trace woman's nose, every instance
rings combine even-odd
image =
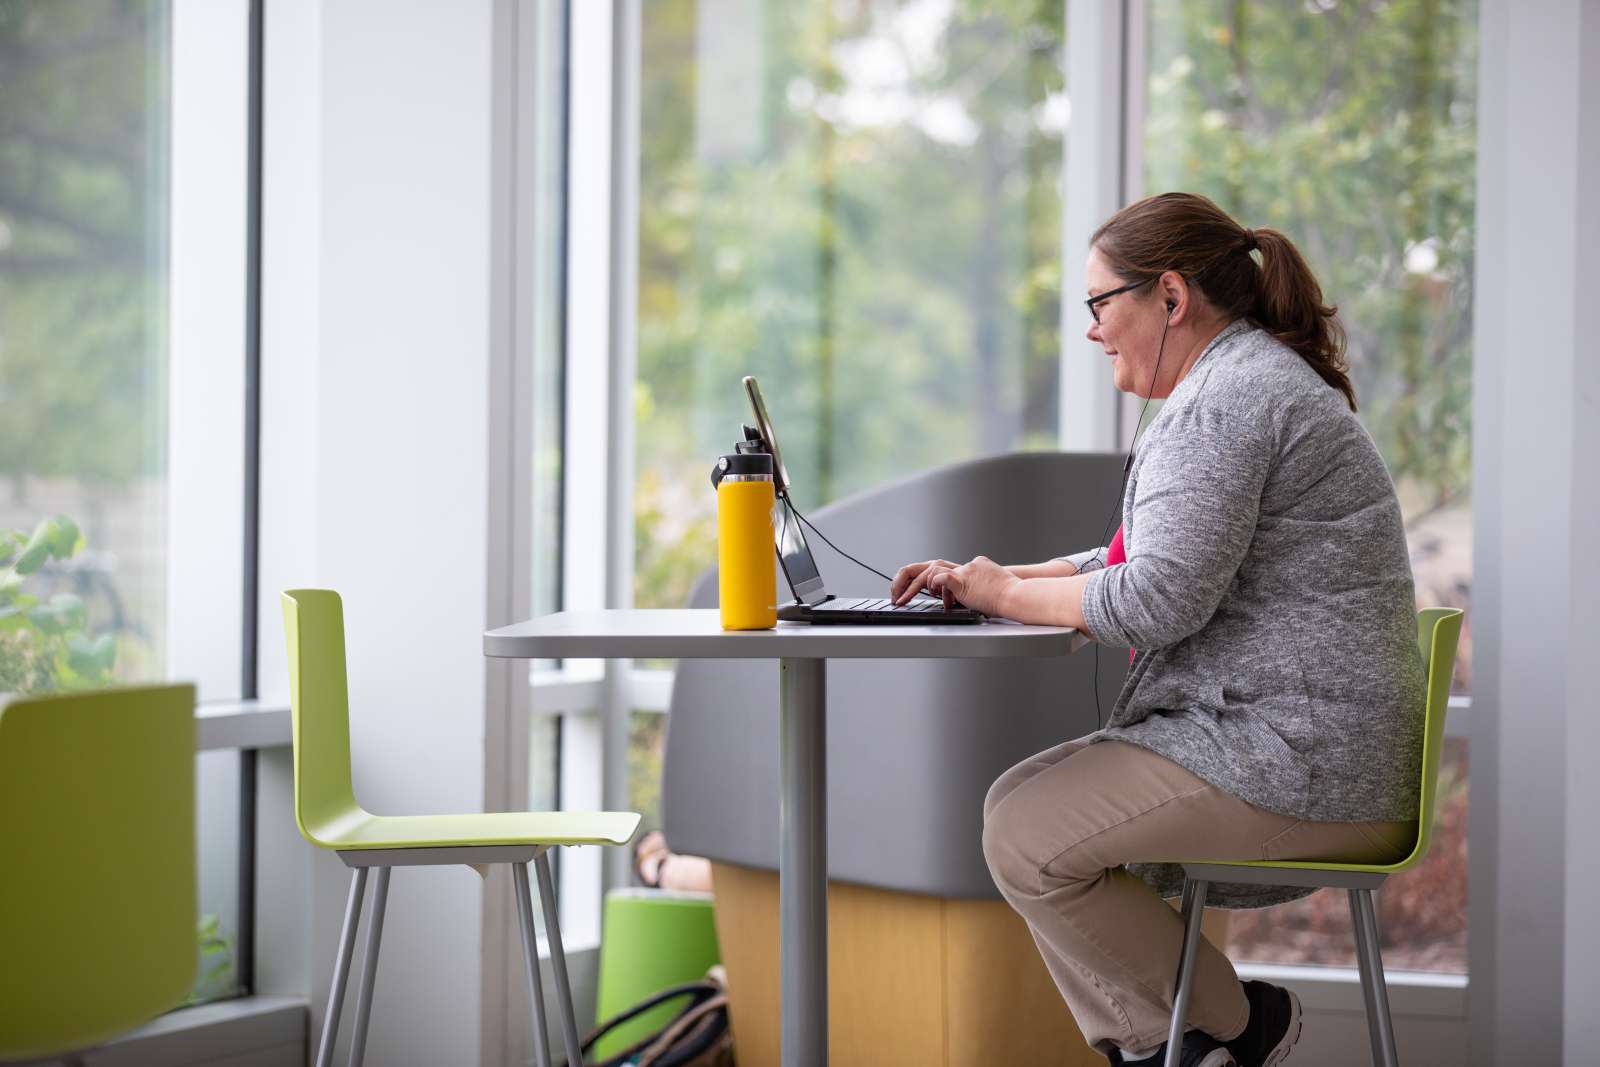
[[[1101,341],[1100,327],[1098,321],[1092,319],[1086,331],[1086,338],[1097,343]]]

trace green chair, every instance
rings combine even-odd
[[[649,888],[612,889],[605,897],[596,1006],[596,1024],[603,1023],[664,989],[701,979],[720,960],[711,895]],[[599,1041],[592,1051],[594,1060],[605,1061],[670,1022],[685,1003],[682,998],[653,1008]]]
[[[1175,985],[1174,1008],[1169,1033],[1166,1067],[1176,1067],[1180,1053],[1203,911],[1209,884],[1214,882],[1348,889],[1374,1064],[1397,1067],[1398,1062],[1379,946],[1374,893],[1388,877],[1419,864],[1430,847],[1445,717],[1463,614],[1460,609],[1428,608],[1418,613],[1418,643],[1426,665],[1425,727],[1417,842],[1409,855],[1396,863],[1383,865],[1307,861],[1183,862],[1185,873],[1182,904],[1186,932]]]
[[[327,1012],[316,1063],[323,1067],[331,1062],[369,868],[378,869],[349,1062],[354,1066],[363,1060],[390,870],[396,866],[511,863],[531,998],[534,1052],[539,1067],[550,1067],[527,863],[535,863],[569,1065],[582,1062],[547,853],[554,845],[623,845],[630,840],[641,817],[634,813],[529,812],[416,816],[377,816],[362,810],[354,797],[351,772],[346,665],[342,602],[333,590],[301,589],[282,593],[291,689],[296,821],[303,836],[316,846],[334,850],[353,873]]]
[[[192,988],[197,964],[196,922],[194,688],[188,684],[104,690],[16,700],[0,709],[0,924],[0,1059],[51,1057],[95,1045],[179,1005]]]

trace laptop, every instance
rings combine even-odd
[[[985,615],[966,607],[945,608],[941,599],[920,596],[901,606],[895,606],[890,598],[838,597],[828,593],[796,513],[787,506],[788,478],[757,382],[752,376],[743,379],[761,438],[773,457],[775,491],[780,495],[776,517],[775,539],[780,566],[792,591],[795,601],[779,606],[778,617],[782,620],[822,624],[971,624],[984,622]]]

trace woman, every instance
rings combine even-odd
[[[1039,754],[1002,774],[985,799],[983,848],[996,885],[1028,923],[1045,962],[1088,1041],[1116,1063],[1161,1062],[1182,935],[1181,918],[1157,893],[1176,894],[1176,881],[1140,867],[1156,888],[1129,874],[1127,865],[1175,859],[1393,861],[1409,850],[1416,834],[1424,672],[1415,642],[1414,593],[1400,511],[1389,473],[1357,417],[1339,329],[1314,277],[1288,238],[1273,229],[1245,230],[1203,196],[1165,193],[1122,209],[1095,232],[1087,266],[1091,338],[1111,357],[1118,390],[1166,400],[1136,448],[1124,495],[1121,542],[1041,564],[1003,567],[982,556],[961,566],[940,560],[910,564],[896,575],[890,593],[901,603],[925,588],[993,616],[1078,628],[1097,641],[1137,650],[1107,728]],[[1181,1059],[1194,1067],[1277,1064],[1299,1037],[1301,1008],[1291,992],[1259,981],[1241,984],[1225,955],[1202,940]],[[1217,885],[1213,903],[1256,907],[1304,894]]]

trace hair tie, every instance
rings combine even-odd
[[[1247,241],[1245,248],[1247,252],[1259,250],[1260,244],[1255,230],[1251,229],[1245,230]]]

